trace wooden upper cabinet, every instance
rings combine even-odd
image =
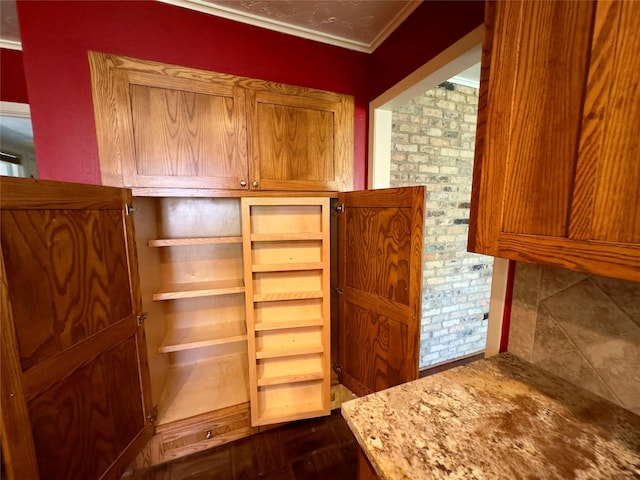
[[[132,187],[136,195],[145,194],[145,188],[195,188],[225,190],[281,190],[326,191],[351,189],[353,181],[353,125],[354,109],[352,97],[311,89],[100,53],[90,52],[94,108],[103,184]]]
[[[232,76],[90,52],[95,117],[103,184],[115,186],[140,187],[178,187],[234,189],[247,188],[248,172],[245,114],[245,91],[237,86]]]
[[[486,23],[469,237],[469,249],[474,252],[524,261],[552,264],[566,268],[640,281],[640,117],[640,92],[632,86],[640,71],[640,58],[636,53],[640,47],[640,3],[608,1],[586,2],[531,2],[506,1],[487,3]]]
[[[259,181],[262,189],[271,190],[345,191],[353,187],[353,115],[354,109],[352,97],[322,91],[263,82],[250,82],[257,87],[249,90],[249,130],[252,182]]]

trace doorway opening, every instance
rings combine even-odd
[[[479,78],[483,27],[475,30],[372,102],[369,110],[372,120],[370,149],[369,188],[379,188],[418,185],[426,185],[422,293],[422,309],[419,364],[420,369],[436,368],[484,353],[489,354],[498,353],[494,346],[499,343],[499,325],[502,319],[506,262],[466,252],[478,92],[478,79],[469,79],[469,73]]]
[[[37,178],[37,170],[29,105],[20,103],[1,101],[0,106],[0,175]]]

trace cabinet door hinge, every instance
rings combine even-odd
[[[334,209],[336,212],[343,213],[345,212],[345,208],[344,204],[339,204],[335,206]]]
[[[152,410],[151,414],[147,416],[147,419],[150,426],[153,426],[157,418],[157,415],[158,409],[157,405],[154,405]]]
[[[136,212],[136,207],[135,209],[132,205],[126,204],[125,205],[125,212],[127,216],[133,215],[132,214],[135,210]]]
[[[335,287],[333,291],[339,295],[344,295],[344,289],[339,287]]]
[[[146,312],[142,312],[141,314],[137,316],[137,325],[138,327],[142,326],[148,317],[148,313]]]

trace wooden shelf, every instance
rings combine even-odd
[[[225,237],[204,237],[182,238],[161,239],[151,240],[148,241],[148,246],[152,247],[185,246],[196,245],[229,244],[238,243],[242,243],[242,236],[227,236]]]
[[[246,326],[244,321],[236,321],[186,328],[181,328],[168,331],[158,349],[158,353],[167,353],[197,348],[236,342],[247,340]]]
[[[326,415],[330,413],[329,391],[324,392],[324,384],[322,380],[312,380],[288,384],[281,384],[258,387],[257,395],[258,399],[257,415],[254,419],[254,424],[263,424],[289,421],[316,416]]]
[[[249,401],[248,368],[246,354],[233,354],[209,359],[192,364],[174,365],[169,369],[168,377],[159,404],[160,408],[157,419],[158,425],[164,424]]]
[[[321,380],[325,377],[322,371],[312,372],[277,376],[275,377],[262,377],[258,376],[257,380],[257,384],[259,387],[273,385],[294,383],[299,382],[303,382],[315,380]]]
[[[271,272],[294,271],[316,270],[320,270],[324,267],[322,262],[303,262],[295,263],[290,263],[266,264],[252,265],[252,272]]]
[[[265,293],[258,293],[254,294],[253,299],[254,302],[268,302],[272,301],[295,300],[303,299],[322,298],[323,294],[322,290],[314,290],[310,291],[301,291]]]
[[[310,319],[306,320],[293,320],[273,321],[254,323],[254,331],[266,331],[297,328],[312,327],[318,326],[321,327],[324,325],[324,321],[321,319]]]
[[[242,293],[246,290],[242,279],[234,279],[232,280],[225,280],[165,285],[156,293],[152,297],[154,301],[188,298],[207,296],[224,295],[229,294]]]
[[[261,359],[278,358],[319,353],[323,353],[324,347],[319,344],[309,344],[305,345],[304,344],[293,347],[285,345],[278,348],[274,348],[259,350],[255,352],[256,359]]]
[[[318,405],[314,402],[310,402],[306,404],[298,406],[296,409],[292,409],[288,406],[283,407],[267,408],[260,412],[258,418],[254,423],[255,426],[266,425],[277,423],[281,423],[318,417],[330,414],[327,410]]]
[[[265,242],[288,241],[298,241],[319,240],[323,240],[323,234],[320,232],[300,232],[296,233],[267,233],[259,234],[257,233],[251,234],[251,241],[256,242]]]

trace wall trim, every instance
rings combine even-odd
[[[22,50],[22,43],[19,41],[10,40],[2,39],[0,37],[0,48],[15,50]]]
[[[23,103],[12,102],[4,101],[0,101],[0,113],[4,116],[8,116],[22,118],[31,118],[30,109],[29,104]]]
[[[452,83],[477,89],[479,88],[479,81],[473,81],[463,77],[457,76],[455,76],[448,80]]]

